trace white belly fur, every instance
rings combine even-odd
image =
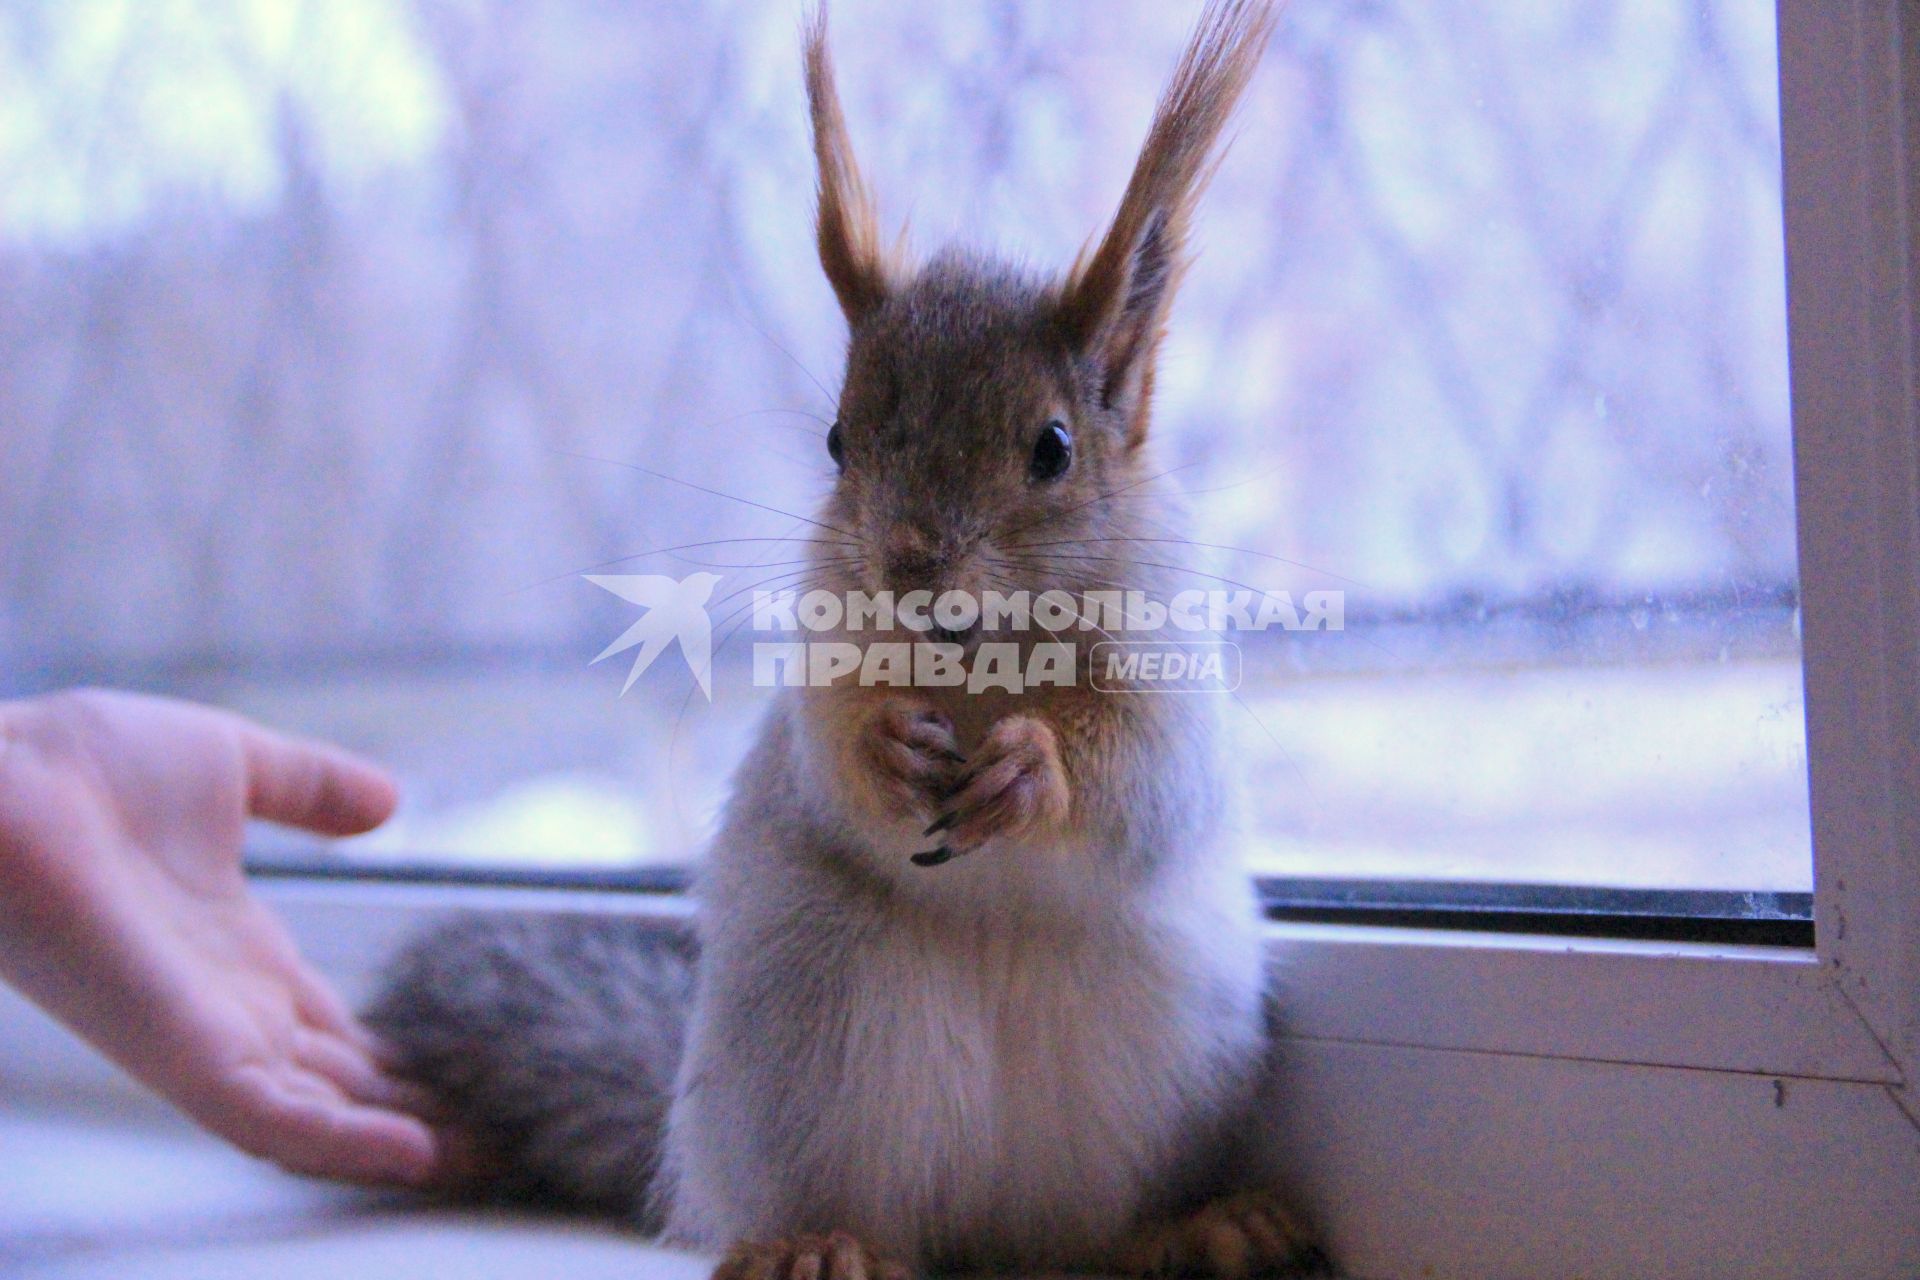
[[[696,1019],[691,1053],[708,1061],[702,1085],[676,1107],[677,1225],[710,1246],[810,1229],[848,1228],[895,1257],[1007,1265],[1091,1265],[1103,1260],[1153,1197],[1160,1194],[1243,1091],[1259,1053],[1258,968],[1250,918],[1236,907],[1189,901],[1184,908],[1080,930],[954,929],[953,924],[894,914],[878,928],[847,930],[848,945],[822,947],[839,972],[801,1008],[710,1009]],[[721,1029],[784,1015],[808,1020],[807,1049],[777,1062],[721,1062]],[[770,1122],[784,1131],[775,1153],[738,1127]],[[761,1154],[750,1174],[739,1167],[747,1150]],[[751,1079],[755,1072],[788,1072],[783,1081]],[[769,1114],[768,1089],[780,1097]]]

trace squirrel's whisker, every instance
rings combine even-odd
[[[1110,632],[1096,622],[1075,604],[1073,608],[1074,621],[1096,632],[1106,640],[1117,644],[1122,642]],[[1061,628],[1049,627],[1042,621],[1040,625],[1052,635],[1057,636],[1070,630],[1073,623]]]
[[[1191,572],[1258,595],[1268,594],[1272,589],[1255,586],[1239,580],[1189,566],[1175,565],[1129,558],[1079,555],[1056,555],[1053,559],[1097,561],[1135,565],[1147,568],[1157,568],[1174,572]],[[1401,656],[1362,631],[1343,628],[1342,634],[1350,635],[1361,642],[1398,661]]]
[[[734,562],[720,562],[675,555],[674,559],[682,563],[701,567],[725,569],[762,569],[801,565],[814,566],[826,566],[857,562],[863,557],[856,555],[826,558],[806,558],[778,561]]]
[[[719,657],[749,617],[753,602],[749,600],[728,613],[714,629],[731,625],[719,642],[713,647],[709,660],[709,667]],[[668,753],[669,767],[677,752],[682,725],[698,682],[690,678],[687,690],[677,711],[669,735]],[[783,577],[792,575],[777,575]]]
[[[1365,583],[1308,563],[1246,547],[1177,538],[1126,536],[1110,536],[1002,544],[1001,550],[1118,543],[1177,545],[1201,549],[1236,553],[1298,568],[1359,587],[1368,587]]]
[[[705,494],[749,506],[852,538],[859,538],[854,532],[795,513],[689,481],[638,464],[556,448],[557,453],[577,459],[621,467],[658,479],[683,486]]]
[[[858,544],[834,539],[811,539],[789,536],[784,538],[764,537],[750,537],[718,539],[654,548],[590,565],[564,574],[542,579],[515,589],[515,594],[649,557],[673,552],[748,543],[762,543],[852,547]]]
[[[748,592],[758,589],[763,589],[774,583],[790,579],[803,579],[817,570],[820,566],[810,563],[805,568],[787,571],[757,579],[738,588],[710,602],[707,607],[710,612]]]
[[[769,416],[790,416],[801,417],[825,427],[831,427],[831,421],[809,410],[789,408],[768,408],[743,412],[727,421],[736,422],[752,417]],[[818,438],[824,438],[825,431],[815,432],[805,432]],[[807,429],[795,426],[790,429],[805,431]]]
[[[820,392],[830,405],[838,399],[813,372],[790,350],[742,309],[738,313],[741,319],[779,353],[794,365]]]
[[[1007,531],[1008,537],[1034,528],[1038,528],[1095,505],[1115,498],[1200,464],[1196,461],[1162,471],[1100,494],[1037,520],[1018,525]]]
[[[1191,566],[1154,561],[1149,561],[1128,557],[1054,553],[1048,557],[1049,561],[1101,562],[1131,565],[1143,568],[1153,568],[1175,573],[1189,573],[1214,580],[1258,594],[1267,594],[1271,589],[1257,586],[1223,575]]]

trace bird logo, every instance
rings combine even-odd
[[[681,579],[660,575],[582,575],[589,582],[625,600],[644,607],[647,611],[588,665],[632,648],[640,646],[621,691],[622,697],[675,638],[699,687],[710,702],[711,622],[706,606],[722,575],[700,572]]]

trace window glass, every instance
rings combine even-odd
[[[608,4],[24,1],[0,7],[0,170],[1,672],[15,692],[94,680],[204,697],[367,748],[399,769],[409,799],[390,829],[325,856],[528,868],[680,864],[695,856],[761,705],[744,636],[718,648],[709,702],[681,665],[658,664],[622,695],[627,656],[589,664],[639,613],[582,572],[716,573],[716,641],[753,585],[794,582],[795,536],[833,476],[824,443],[844,328],[813,258],[794,3]],[[1342,593],[1344,628],[1242,637],[1244,682],[1223,711],[1253,775],[1249,835],[1257,868],[1277,874],[1769,890],[1809,887],[1772,6],[1755,0],[1570,0],[1566,3],[1294,0],[1242,112],[1233,151],[1210,189],[1158,381],[1157,442],[1217,557],[1219,585]],[[884,215],[926,249],[959,237],[1064,265],[1109,214],[1195,10],[1154,0],[931,7],[844,0],[833,8],[842,93]],[[263,857],[307,856],[263,832]]]

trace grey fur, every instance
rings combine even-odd
[[[476,914],[457,918],[414,942],[394,965],[367,1021],[397,1053],[399,1073],[428,1087],[474,1165],[479,1187],[492,1196],[615,1215],[657,1230],[660,1216],[649,1197],[692,992],[694,952],[689,940],[636,920],[601,916]]]

